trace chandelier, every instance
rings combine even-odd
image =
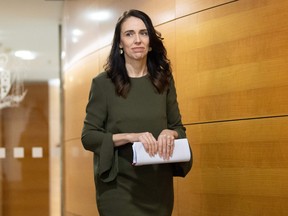
[[[22,102],[25,97],[28,91],[24,89],[24,85],[23,82],[20,77],[16,72],[12,73],[11,69],[9,66],[9,59],[8,55],[4,53],[0,53],[0,109],[6,108],[9,107],[17,107]]]

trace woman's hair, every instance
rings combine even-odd
[[[123,23],[127,18],[131,17],[135,17],[141,19],[144,23],[147,29],[150,43],[149,44],[152,50],[148,52],[147,61],[147,66],[150,80],[154,86],[157,90],[159,94],[163,93],[168,87],[171,76],[172,69],[171,71],[170,61],[167,57],[167,53],[166,49],[163,44],[161,34],[154,29],[152,22],[148,15],[141,11],[137,10],[130,10],[123,13],[123,15],[119,18],[115,28],[111,51],[104,66],[105,71],[107,71],[108,77],[114,82],[116,94],[125,98],[130,90],[130,79],[127,72],[125,65],[125,61],[124,56],[120,54],[120,47],[119,49],[120,39],[121,27]]]

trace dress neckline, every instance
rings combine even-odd
[[[148,77],[148,73],[144,75],[139,77],[129,77],[131,80],[133,80],[131,79],[135,80]]]

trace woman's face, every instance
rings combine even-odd
[[[120,35],[120,43],[119,48],[123,48],[125,59],[126,61],[133,60],[141,60],[146,59],[149,49],[149,37],[147,29],[144,23],[141,19],[134,17],[129,17],[122,23]]]

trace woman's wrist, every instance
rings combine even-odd
[[[175,140],[176,139],[178,138],[178,132],[175,130],[166,129],[164,130],[159,134],[162,135],[166,135],[173,136]]]
[[[121,133],[119,134],[113,134],[112,138],[115,146],[120,146],[128,143],[132,143],[139,140],[136,138],[138,137],[136,133]]]
[[[127,141],[131,143],[132,143],[136,141],[138,141],[136,137],[136,134],[134,133],[127,133],[126,136]]]

